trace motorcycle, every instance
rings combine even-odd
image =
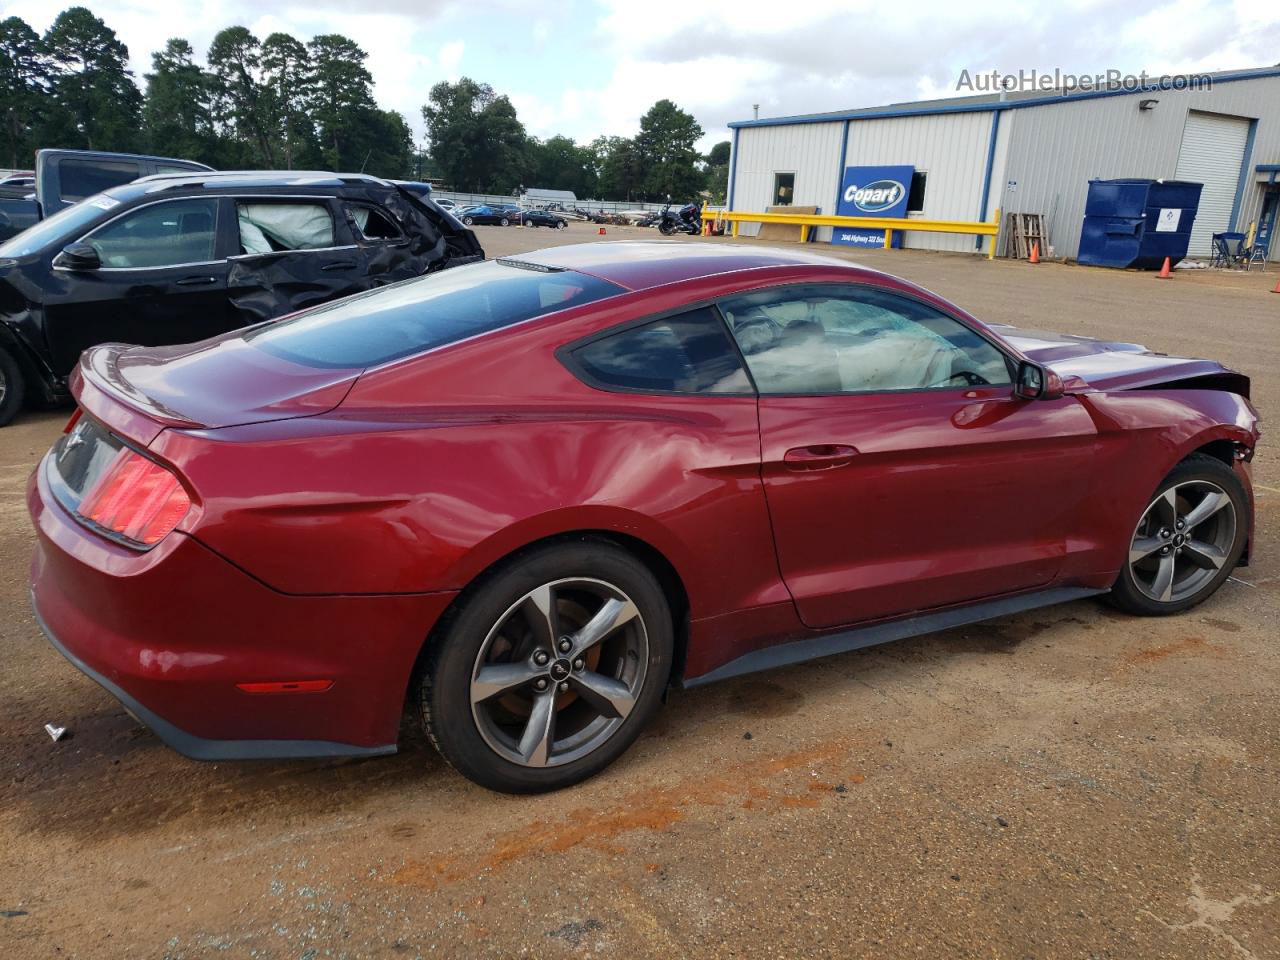
[[[677,233],[685,233],[696,236],[702,234],[702,229],[699,206],[694,203],[687,204],[675,212],[670,211],[671,204],[669,200],[662,211],[657,225],[661,234],[665,236],[671,236]]]

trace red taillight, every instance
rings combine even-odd
[[[78,511],[81,516],[99,526],[137,543],[150,546],[158,542],[174,529],[191,507],[190,498],[176,476],[165,468],[127,448],[123,448],[82,500]]]

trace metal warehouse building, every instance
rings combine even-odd
[[[1209,75],[1211,83],[1194,90],[1153,85],[1137,90],[1108,89],[1062,95],[1018,92],[893,105],[840,112],[733,122],[728,201],[729,210],[760,212],[775,206],[817,207],[820,214],[886,216],[862,205],[856,210],[841,202],[850,182],[850,168],[862,170],[897,167],[911,182],[905,190],[903,246],[928,249],[974,251],[974,237],[909,231],[910,219],[990,221],[996,212],[1044,214],[1048,242],[1059,256],[1077,256],[1089,180],[1125,178],[1176,179],[1204,183],[1188,255],[1207,258],[1213,233],[1257,227],[1260,239],[1270,240],[1270,260],[1280,259],[1280,242],[1272,240],[1280,201],[1280,67]],[[816,231],[817,241],[832,241],[832,227]]]

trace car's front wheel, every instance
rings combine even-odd
[[[0,345],[0,426],[6,425],[14,419],[22,406],[25,390],[25,386],[22,370],[17,360],[4,347]]]
[[[509,225],[509,218],[503,217],[500,221],[500,225],[505,227]]]
[[[650,570],[632,555],[609,543],[586,540],[543,546],[492,573],[471,588],[438,631],[424,677],[421,700],[425,728],[442,755],[465,776],[486,787],[512,793],[539,792],[567,787],[599,772],[629,747],[658,707],[672,667],[673,635],[670,608],[660,585]]]
[[[474,221],[473,217],[467,216],[463,218],[463,225],[470,226],[474,225]]]
[[[1117,607],[1139,615],[1165,615],[1187,610],[1211,596],[1229,576],[1243,553],[1247,534],[1248,501],[1244,487],[1231,468],[1218,459],[1197,454],[1180,463],[1160,484],[1133,531],[1126,563],[1109,597]]]

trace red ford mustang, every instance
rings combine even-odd
[[[760,248],[659,242],[570,246],[447,270],[190,346],[146,349],[111,344],[87,351],[73,383],[80,409],[30,481],[29,506],[39,537],[31,575],[35,610],[52,643],[179,752],[201,759],[364,755],[394,752],[406,696],[417,702],[439,751],[469,778],[502,791],[536,791],[568,785],[604,768],[637,737],[670,683],[695,684],[1103,592],[1134,614],[1175,613],[1206,599],[1247,556],[1253,514],[1248,464],[1259,436],[1245,378],[1210,361],[1164,357],[1135,346],[991,327],[917,286],[842,261]]]

